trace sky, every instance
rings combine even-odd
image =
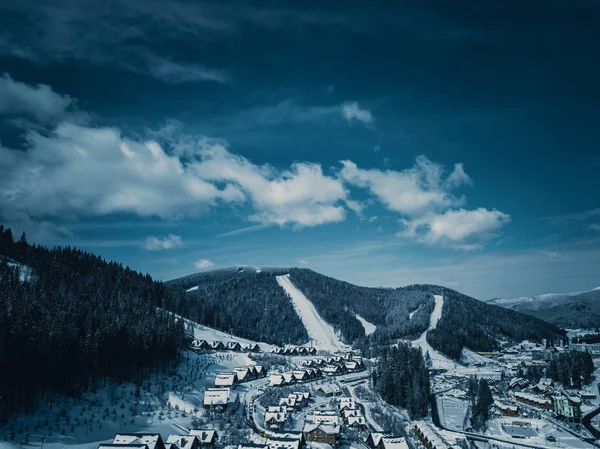
[[[441,1],[363,2],[272,1],[40,0],[11,0],[0,3],[0,222],[39,244],[76,246],[164,280],[215,268],[237,265],[304,267],[360,285],[393,287],[417,283],[441,284],[481,299],[588,290],[600,286],[600,42],[597,31],[600,9],[598,2]]]

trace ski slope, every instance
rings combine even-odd
[[[356,317],[362,325],[365,331],[365,335],[368,336],[372,334],[377,328],[378,327],[374,325],[363,318],[357,314],[355,314]]]
[[[427,341],[427,334],[429,330],[435,329],[441,317],[444,303],[442,295],[434,295],[435,301],[435,305],[430,317],[430,324],[428,328],[418,339],[413,342],[414,345],[420,347],[424,355],[428,352],[432,362],[431,367],[433,368],[440,368],[449,370],[457,367],[456,363],[444,355],[433,348],[431,346]]]
[[[313,305],[304,295],[300,290],[295,287],[289,278],[289,274],[276,276],[277,283],[284,289],[291,299],[295,309],[306,329],[313,346],[319,349],[332,350],[342,349],[346,347],[337,336],[333,327],[326,323],[316,310]]]

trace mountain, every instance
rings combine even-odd
[[[171,291],[172,303],[165,305],[168,309],[206,325],[225,331],[231,330],[241,337],[278,344],[287,343],[305,343],[310,339],[306,327],[296,310],[298,305],[277,281],[277,276],[288,275],[292,285],[306,297],[320,318],[330,325],[345,343],[364,349],[404,339],[416,338],[428,329],[435,303],[434,295],[441,295],[445,298],[442,313],[436,328],[428,332],[427,339],[432,347],[452,358],[459,359],[463,346],[477,352],[499,348],[502,341],[542,340],[555,340],[564,338],[564,332],[557,327],[541,320],[515,311],[482,302],[445,287],[432,285],[415,285],[398,288],[374,288],[358,286],[323,275],[308,269],[280,268],[234,267],[184,277],[165,283]]]
[[[564,328],[598,328],[600,321],[600,287],[586,292],[578,292],[563,294],[547,294],[531,297],[524,297],[512,299],[493,299],[486,303],[500,306],[534,316]]]

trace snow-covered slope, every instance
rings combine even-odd
[[[414,345],[420,347],[423,353],[424,354],[428,353],[432,363],[431,367],[436,368],[449,369],[456,368],[458,364],[433,348],[427,341],[427,334],[430,329],[435,329],[441,317],[444,303],[443,296],[439,295],[434,295],[435,301],[435,305],[430,318],[430,324],[427,330],[421,334],[419,338],[413,342]]]
[[[377,328],[378,327],[369,322],[357,314],[356,313],[356,317],[362,325],[365,331],[365,335],[367,336],[373,333]]]
[[[591,290],[567,293],[550,293],[529,297],[507,298],[497,298],[487,301],[487,303],[509,308],[533,310],[546,307],[557,305],[563,302],[567,301],[571,298],[587,293],[596,292],[600,290],[600,286]]]
[[[293,303],[295,309],[303,323],[308,333],[314,347],[327,350],[334,350],[346,347],[340,340],[336,334],[332,326],[325,322],[315,309],[313,304],[307,299],[301,291],[294,286],[289,277],[289,274],[276,277],[277,282],[286,292],[290,297]]]

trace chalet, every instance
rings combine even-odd
[[[286,413],[287,407],[285,406],[281,406],[277,405],[279,406],[268,406],[267,408],[267,412],[276,413]]]
[[[406,441],[403,437],[385,436],[382,439],[383,449],[409,449],[408,445]]]
[[[341,413],[342,418],[345,424],[349,424],[348,423],[349,418],[352,418],[362,416],[361,410],[357,409],[343,409]]]
[[[307,354],[310,355],[316,355],[317,353],[317,349],[314,347],[311,347],[307,348]]]
[[[276,355],[282,355],[283,351],[284,351],[283,348],[275,347],[277,348],[272,349],[271,352],[272,353]]]
[[[191,435],[184,435],[186,436],[178,435],[170,435],[167,439],[166,446],[171,449],[199,449],[201,446],[199,439],[195,436]]]
[[[271,374],[269,377],[269,385],[270,387],[281,386],[285,384],[285,381],[282,374]]]
[[[441,439],[432,429],[430,426],[424,423],[419,423],[413,427],[412,431],[416,434],[420,441],[426,448],[433,449],[444,449],[449,448]]]
[[[248,344],[247,351],[254,353],[258,353],[261,352],[261,349],[259,345],[255,343],[253,343],[249,345]]]
[[[333,447],[337,447],[339,443],[340,431],[341,430],[339,425],[332,425],[321,423],[317,424],[307,423],[304,426],[303,431],[304,437],[307,442],[327,443]]]
[[[229,372],[227,373],[220,373],[216,375],[215,382],[214,381],[215,387],[233,387],[237,380],[237,377],[235,372]]]
[[[328,397],[340,395],[342,392],[338,385],[332,384],[325,384],[323,385],[319,385],[316,389],[317,393],[318,393],[324,396]]]
[[[298,347],[297,350],[298,355],[303,356],[307,355],[307,352],[305,347]]]
[[[256,375],[257,378],[264,378],[266,375],[266,371],[263,365],[255,365],[254,368]]]
[[[354,371],[358,370],[358,362],[354,361],[346,361],[344,364],[346,370],[350,371]]]
[[[508,386],[510,390],[519,391],[523,390],[525,388],[529,385],[529,381],[526,379],[518,377],[515,377],[509,381],[509,385]]]
[[[233,341],[232,342],[228,342],[226,346],[227,350],[238,352],[242,352],[242,348],[239,342]]]
[[[217,351],[224,351],[226,348],[225,344],[223,342],[219,341],[211,341],[213,342],[208,342],[210,349]]]
[[[307,367],[311,367],[316,366],[316,362],[313,360],[307,360],[302,363],[303,366]]]
[[[306,421],[315,424],[326,424],[335,426],[340,424],[339,420],[341,419],[338,416],[336,411],[332,410],[315,410],[310,414],[306,416]]]
[[[212,429],[197,429],[189,431],[189,435],[196,436],[199,440],[202,447],[214,447],[218,439],[218,434],[216,430]]]
[[[538,396],[531,394],[520,392],[515,392],[514,395],[516,400],[523,403],[539,408],[544,409],[551,409],[552,405],[551,401],[546,398]]]
[[[308,373],[304,370],[297,370],[292,373],[296,382],[304,382],[308,380],[309,380],[309,378]]]
[[[339,399],[338,408],[341,412],[345,409],[355,409],[356,407],[355,399],[351,397],[343,397]]]
[[[165,449],[165,445],[160,434],[132,433],[118,433],[113,440],[112,445],[140,445],[137,447],[141,447],[145,446],[149,449]]]
[[[364,430],[366,423],[366,422],[365,418],[361,415],[362,416],[352,416],[348,417],[346,423],[348,426],[358,430]]]
[[[207,341],[203,340],[197,340],[197,339],[192,341],[191,348],[195,350],[201,351],[202,350],[206,350],[210,349],[209,343]]]
[[[269,446],[261,444],[252,444],[246,443],[248,444],[241,444],[237,446],[237,449],[269,449]]]
[[[336,364],[332,364],[325,366],[322,370],[323,375],[332,376],[338,375],[343,373],[341,372],[343,371],[341,366]]]
[[[268,437],[267,444],[270,449],[300,449],[301,441],[300,439],[296,438]]]
[[[148,449],[148,446],[145,444],[137,444],[131,443],[133,444],[100,444],[97,449]],[[167,447],[166,449],[172,449],[168,447]]]
[[[288,412],[292,412],[296,406],[296,398],[294,397],[289,397],[289,396],[286,398],[280,398],[279,400],[279,404],[280,406],[284,406],[286,407]]]
[[[203,405],[206,407],[225,407],[229,403],[231,392],[230,388],[208,388],[204,394]]]
[[[371,432],[368,436],[365,442],[365,443],[369,448],[374,449],[383,449],[382,440],[382,439],[385,434],[380,432]]]
[[[553,409],[559,419],[572,423],[577,423],[581,422],[581,397],[565,395],[552,396]]]
[[[494,404],[495,409],[502,413],[506,416],[518,416],[518,407],[499,402],[500,401],[495,401]]]
[[[239,382],[245,382],[249,380],[250,380],[250,372],[248,368],[242,367],[236,367],[238,368],[234,368],[233,372],[236,374],[238,383]]]
[[[294,376],[293,373],[284,373],[282,374],[284,381],[284,382],[287,386],[288,385],[295,383],[296,381]]]
[[[269,429],[273,430],[277,430],[282,429],[286,422],[288,417],[287,412],[271,412],[267,411],[265,414],[265,424]]]
[[[292,393],[295,394],[297,398],[302,398],[300,399],[296,399],[303,403],[308,402],[310,399],[310,392],[306,391],[304,392],[296,392]]]

